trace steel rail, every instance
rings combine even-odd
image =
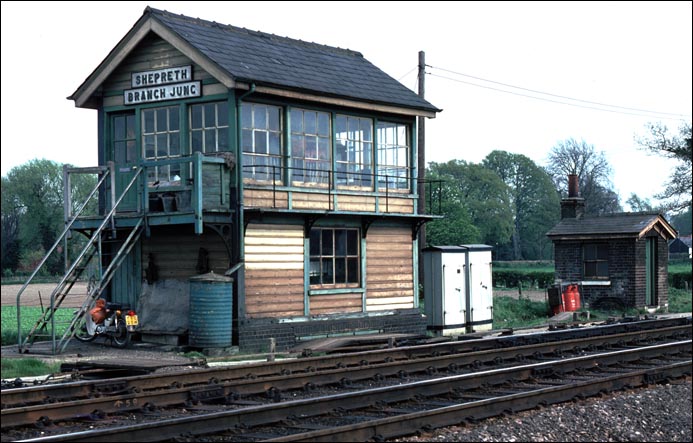
[[[536,363],[500,369],[495,369],[466,374],[449,376],[386,387],[376,388],[315,398],[289,401],[270,405],[254,406],[236,410],[197,415],[190,417],[162,420],[156,422],[41,437],[23,441],[158,441],[192,435],[216,433],[246,427],[279,422],[293,416],[316,416],[338,408],[351,410],[371,406],[377,401],[391,403],[410,399],[418,395],[427,396],[443,395],[455,390],[473,389],[484,384],[497,385],[510,381],[527,380],[546,375],[566,373],[572,371],[640,361],[645,358],[656,358],[665,355],[686,354],[686,360],[666,367],[675,368],[682,374],[691,374],[691,339],[663,345],[648,346],[641,348],[615,351],[542,363]],[[658,371],[654,369],[649,372],[654,380]]]
[[[614,345],[623,346],[644,340],[678,337],[686,333],[690,338],[690,328],[678,327],[652,331],[635,332],[607,337],[594,337],[582,340],[571,340],[496,350],[490,350],[461,354],[454,354],[410,360],[340,368],[313,372],[309,371],[268,377],[235,379],[229,382],[207,377],[202,384],[193,384],[186,381],[187,372],[164,376],[163,380],[177,377],[178,383],[161,384],[168,389],[144,390],[137,386],[137,377],[126,377],[88,386],[98,386],[98,390],[85,399],[61,401],[54,397],[47,403],[9,407],[2,406],[2,428],[29,424],[48,419],[55,421],[81,415],[87,415],[96,410],[106,413],[114,413],[137,409],[147,404],[159,407],[183,404],[187,402],[231,400],[246,395],[271,393],[278,398],[283,391],[299,389],[311,390],[319,386],[335,384],[349,385],[353,382],[370,379],[379,380],[393,376],[407,377],[412,373],[425,373],[432,375],[440,371],[455,373],[462,369],[476,371],[487,365],[500,366],[511,361],[518,365],[530,358],[560,358],[564,352],[578,353]],[[80,393],[86,384],[79,382],[66,385],[62,392],[74,384]],[[15,401],[22,397],[14,396]]]
[[[112,378],[106,381],[83,381],[71,383],[53,384],[1,390],[0,397],[3,408],[19,405],[28,405],[131,391],[142,391],[199,384],[216,383],[241,379],[260,378],[299,372],[315,372],[337,368],[356,367],[398,361],[404,361],[432,356],[498,349],[556,341],[604,339],[614,333],[632,334],[654,330],[658,327],[668,331],[667,327],[690,331],[690,317],[684,318],[650,321],[586,328],[579,330],[529,334],[513,337],[499,337],[468,341],[430,344],[330,356],[304,358],[271,362],[260,362],[228,367],[209,368],[169,374],[153,374],[141,376]]]

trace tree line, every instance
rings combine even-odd
[[[494,246],[494,260],[540,260],[552,258],[552,244],[544,234],[559,221],[560,213],[560,199],[567,194],[567,175],[578,175],[580,193],[586,203],[586,214],[605,214],[622,211],[622,207],[610,181],[611,169],[603,153],[583,140],[567,139],[556,144],[551,150],[545,167],[538,165],[526,156],[499,150],[491,152],[479,165],[459,159],[441,163],[430,163],[426,169],[428,213],[440,213],[443,217],[426,225],[426,237],[428,245],[452,245],[480,243]],[[63,165],[49,160],[34,160],[10,170],[2,179],[2,276],[31,272],[55,242],[64,228],[63,185]],[[649,124],[647,136],[636,139],[642,149],[677,160],[677,166],[664,184],[663,191],[654,196],[664,202],[656,208],[647,200],[632,193],[627,202],[633,210],[669,212],[671,222],[681,235],[691,235],[691,123],[683,123],[677,135],[671,136],[666,127],[660,124]],[[96,184],[96,176],[76,173],[71,180],[73,205],[80,205]],[[62,254],[52,254],[46,265],[48,274],[63,274]],[[93,201],[87,211],[95,213],[97,203]],[[77,239],[76,247],[86,239]]]

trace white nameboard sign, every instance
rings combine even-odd
[[[131,86],[136,89],[124,90],[124,104],[129,105],[187,98],[197,97],[201,96],[201,81],[192,81],[192,65],[182,66],[140,72],[135,72],[131,74]]]
[[[188,98],[201,96],[201,81],[189,82],[169,85],[165,85],[128,90],[124,90],[124,104],[128,105],[162,101]]]
[[[131,87],[138,88],[157,85],[161,85],[175,83],[188,82],[192,80],[192,65],[183,66],[167,68],[156,70],[140,72],[135,72],[131,74]]]

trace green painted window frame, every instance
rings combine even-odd
[[[359,228],[337,227],[316,227],[311,229],[309,236],[309,249],[308,272],[310,290],[349,288],[361,288],[361,234]]]

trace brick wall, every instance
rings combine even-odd
[[[299,344],[302,337],[322,337],[329,335],[359,332],[367,332],[389,334],[426,334],[427,321],[418,309],[397,310],[393,315],[368,316],[349,318],[332,318],[328,320],[311,320],[280,323],[277,319],[268,318],[250,319],[241,320],[238,325],[240,350],[244,352],[267,352],[270,338],[275,338],[277,351],[285,351]]]
[[[639,239],[609,239],[609,279],[610,285],[583,285],[581,296],[583,304],[586,302],[591,304],[598,300],[608,297],[620,300],[627,307],[645,307],[646,286],[645,251],[646,237]],[[555,277],[565,282],[584,281],[583,275],[582,247],[584,243],[591,243],[595,241],[557,241],[555,245]],[[657,236],[657,298],[654,303],[659,306],[664,306],[668,301],[668,257],[667,240]]]

